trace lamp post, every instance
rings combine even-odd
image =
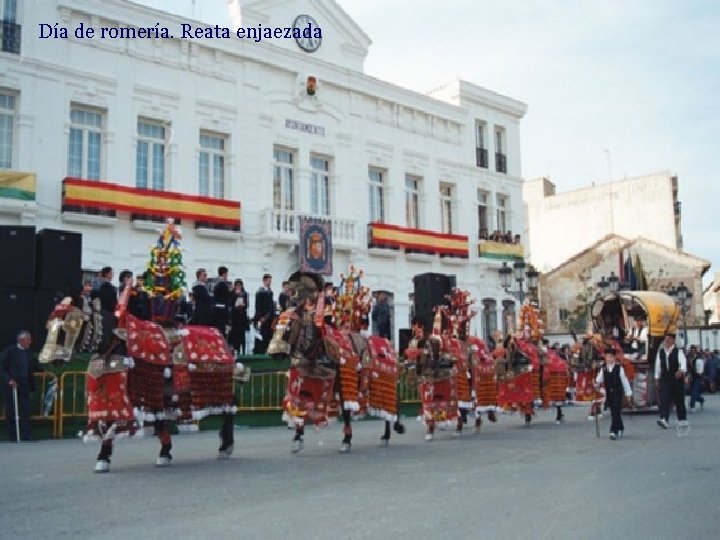
[[[683,347],[687,347],[687,331],[686,316],[692,306],[692,301],[693,293],[684,285],[683,281],[676,287],[671,287],[666,293],[675,301],[679,308],[681,313],[683,328]]]
[[[527,279],[527,291],[532,294],[538,287],[539,272],[531,265],[528,266],[523,260],[514,261],[512,269],[508,266],[507,262],[503,262],[502,266],[498,271],[500,285],[505,292],[516,298],[522,304],[526,297],[526,292],[524,286]],[[516,290],[511,290],[513,279],[517,285]]]

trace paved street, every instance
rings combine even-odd
[[[0,443],[3,488],[0,500],[0,517],[3,538],[316,538],[320,539],[529,538],[710,538],[719,536],[720,487],[718,442],[720,438],[720,397],[709,395],[707,411],[690,415],[691,427],[688,437],[678,437],[675,430],[661,431],[655,424],[655,415],[625,416],[626,438],[616,442],[607,439],[608,415],[601,421],[601,438],[596,438],[594,423],[586,421],[587,406],[566,407],[567,423],[556,427],[553,412],[540,412],[531,428],[525,428],[519,416],[503,416],[497,425],[484,425],[482,433],[457,437],[441,431],[432,443],[424,443],[422,425],[406,418],[407,434],[395,437],[387,449],[376,445],[381,432],[380,422],[355,423],[355,443],[352,455],[339,455],[340,427],[317,431],[308,428],[304,452],[294,456],[289,453],[290,431],[278,427],[236,431],[236,453],[230,461],[215,460],[216,434],[176,435],[173,466],[162,470],[153,466],[159,444],[153,439],[118,442],[110,475],[92,474],[97,445],[67,440],[18,444]]]

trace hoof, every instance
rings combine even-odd
[[[342,442],[340,449],[339,448],[339,453],[346,454],[346,453],[350,453],[352,448],[351,443],[346,443],[345,441],[343,444]]]
[[[396,433],[400,434],[404,434],[405,432],[405,428],[404,424],[398,422],[394,424],[393,428]]]
[[[293,440],[291,446],[291,453],[296,454],[300,452],[303,448],[304,447],[304,443],[302,439],[297,439],[299,440]]]
[[[388,447],[389,445],[389,438],[383,437],[381,437],[379,445],[381,447]]]
[[[488,420],[491,422],[497,422],[497,417],[495,411],[489,411],[488,414]]]
[[[425,435],[425,439],[423,439],[427,442],[431,442],[434,438],[433,434],[428,433],[428,434]]]
[[[233,452],[234,448],[234,444],[231,444],[224,448],[222,447],[219,449],[217,458],[220,459],[229,459]]]
[[[94,468],[94,472],[97,473],[108,473],[110,470],[110,462],[107,460],[98,460]]]
[[[463,433],[462,430],[457,430],[452,434],[456,437],[461,437]]]
[[[172,457],[168,456],[159,456],[156,460],[155,465],[158,467],[165,467],[170,466]]]

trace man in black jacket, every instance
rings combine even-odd
[[[227,278],[229,270],[224,266],[218,267],[218,276],[213,289],[213,323],[225,338],[227,328],[231,293]]]
[[[255,296],[255,310],[254,319],[255,327],[259,330],[261,337],[261,342],[257,343],[254,349],[254,354],[264,354],[266,351],[272,337],[272,324],[275,317],[275,306],[273,292],[271,288],[272,276],[269,274],[263,274],[263,286],[258,289]]]
[[[97,296],[100,300],[101,310],[110,313],[114,313],[118,299],[118,289],[112,284],[113,274],[113,270],[110,266],[102,268],[101,273],[101,283],[97,292]]]
[[[22,330],[17,337],[17,343],[6,348],[0,357],[0,375],[6,395],[6,406],[7,428],[9,440],[13,441],[17,440],[14,396],[13,387],[17,392],[17,399],[20,434],[20,439],[24,441],[32,440],[30,426],[30,397],[35,388],[33,373],[44,371],[35,360],[30,349],[31,339],[30,333]]]
[[[197,325],[208,326],[212,324],[212,302],[207,285],[207,272],[203,267],[196,271],[196,281],[192,289],[193,297],[195,301],[194,318],[193,324]]]
[[[684,387],[684,380],[687,369],[687,361],[683,351],[675,346],[675,333],[666,333],[663,344],[657,352],[655,367],[655,380],[659,390],[659,409],[660,417],[657,423],[663,430],[668,428],[669,415],[671,402],[674,402],[679,427],[687,427]]]

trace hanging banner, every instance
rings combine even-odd
[[[333,275],[332,258],[332,226],[331,221],[314,218],[299,217],[299,229],[300,233],[299,246],[300,270],[307,272],[314,272],[326,275]]]

